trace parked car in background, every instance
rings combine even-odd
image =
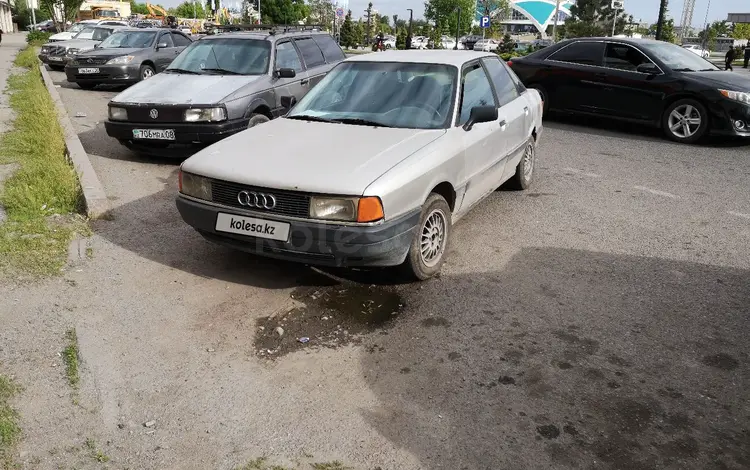
[[[387,49],[395,49],[396,47],[396,37],[391,35],[386,35],[384,38],[384,47]]]
[[[41,48],[38,56],[41,61],[56,70],[62,70],[72,57],[78,54],[93,50],[103,41],[117,31],[124,28],[120,26],[102,26],[98,25],[86,25],[72,39],[65,41],[57,41],[44,44]]]
[[[69,40],[74,38],[75,35],[84,29],[84,27],[88,25],[92,26],[97,24],[100,22],[97,20],[84,20],[74,24],[66,31],[54,34],[49,38],[49,42],[56,42]]]
[[[166,69],[172,62],[192,41],[188,36],[176,30],[152,28],[140,29],[127,27],[119,30],[100,43],[97,49],[78,54],[68,62],[65,68],[67,80],[84,89],[91,89],[100,84],[130,84],[145,80]]]
[[[210,241],[259,255],[317,265],[360,267],[402,266],[412,277],[422,280],[438,274],[451,244],[453,224],[506,181],[514,189],[528,189],[533,181],[537,141],[542,132],[542,103],[536,90],[526,90],[496,53],[437,51],[396,51],[385,54],[368,54],[350,58],[339,65],[283,117],[260,127],[249,129],[202,150],[181,164],[177,207],[184,221]]]
[[[750,77],[743,74],[724,71],[685,48],[662,41],[620,38],[578,38],[561,42],[521,58],[513,58],[510,65],[526,86],[539,90],[546,109],[601,116],[643,123],[661,128],[667,137],[677,142],[692,143],[709,134],[750,138]]]
[[[138,84],[119,94],[109,104],[109,119],[105,124],[107,133],[129,148],[145,154],[182,157],[237,132],[266,122],[286,112],[290,103],[281,99],[299,100],[327,74],[331,68],[346,57],[329,33],[304,30],[272,34],[260,31],[251,33],[238,32],[207,36],[188,47],[165,71],[146,82]],[[290,135],[281,139],[298,138]]]
[[[476,42],[473,49],[475,51],[479,51],[492,52],[496,51],[499,47],[500,42],[497,40],[489,38],[484,38],[486,39],[481,39]]]
[[[448,35],[443,35],[441,38],[441,47],[444,49],[450,49],[450,50],[454,49],[456,45],[456,41],[454,37],[446,36]]]
[[[32,31],[51,32],[56,33],[57,29],[55,24],[53,20],[46,20],[39,23],[27,26],[28,31]]]
[[[706,49],[702,48],[700,45],[690,44],[688,45],[683,45],[683,49],[684,48],[697,55],[701,56],[702,58],[707,59],[710,57],[710,52]]]
[[[414,36],[412,39],[411,48],[414,49],[426,49],[427,47],[428,42],[428,38],[427,38],[423,36]]]
[[[459,42],[463,44],[463,49],[468,50],[474,50],[474,46],[476,42],[482,39],[482,36],[476,35],[468,35],[470,36],[466,36],[459,39]]]

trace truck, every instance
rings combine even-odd
[[[82,3],[77,16],[77,21],[88,20],[127,20],[131,15],[131,6],[129,1],[107,0],[99,1],[85,1]]]

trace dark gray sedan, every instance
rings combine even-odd
[[[129,28],[117,32],[106,39],[94,50],[76,55],[65,67],[68,82],[77,83],[82,89],[91,89],[100,84],[130,84],[147,79],[166,69],[185,47],[193,41],[181,31],[158,28],[143,29]]]

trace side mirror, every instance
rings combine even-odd
[[[282,107],[286,109],[290,109],[295,105],[297,101],[296,97],[292,96],[283,96],[280,98]]]
[[[636,67],[636,71],[642,73],[646,74],[655,75],[662,73],[657,66],[652,63],[648,62],[640,64]]]
[[[295,78],[296,76],[296,72],[294,69],[288,68],[280,68],[275,71],[275,76],[278,78]]]
[[[162,42],[157,45],[157,50],[160,49],[169,47],[167,46],[169,45],[165,42]]]
[[[94,45],[94,49],[98,49],[99,48],[99,44],[98,43]]]
[[[496,107],[492,106],[476,106],[471,109],[469,118],[463,126],[464,131],[470,131],[475,124],[494,121],[498,119],[498,111]]]

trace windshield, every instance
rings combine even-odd
[[[101,9],[96,11],[96,16],[100,17],[101,18],[115,18],[119,17],[119,12],[116,10],[105,10]]]
[[[99,47],[102,48],[146,48],[151,46],[156,35],[156,31],[124,31],[114,33],[101,43]]]
[[[697,71],[720,70],[720,69],[707,60],[685,48],[670,43],[662,42],[653,42],[651,43],[643,44],[643,47],[667,65],[671,69],[675,71]]]
[[[451,117],[453,97],[456,86],[457,68],[446,65],[405,63],[367,62],[345,62],[335,68],[294,107],[286,118],[340,121],[345,123],[404,128],[435,129],[446,127]]]
[[[98,27],[85,26],[84,28],[73,37],[76,39],[80,39],[101,41],[108,37],[111,33],[111,29]]]
[[[68,32],[73,33],[77,33],[81,31],[84,27],[86,25],[78,23],[80,24],[76,24],[72,25]]]
[[[206,74],[260,75],[267,73],[270,59],[270,42],[263,40],[242,39],[234,38],[204,40],[195,42],[185,49],[171,64],[167,70],[184,71]]]

